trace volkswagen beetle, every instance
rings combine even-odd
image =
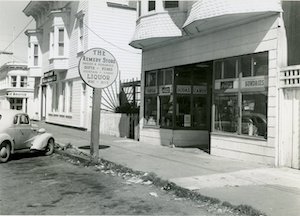
[[[0,162],[7,162],[9,159],[11,154],[28,150],[33,151],[42,151],[46,155],[50,155],[53,153],[55,144],[54,139],[52,134],[45,132],[45,129],[39,129],[37,125],[31,124],[28,114],[15,110],[0,110]]]

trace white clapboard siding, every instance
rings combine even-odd
[[[230,139],[226,136],[219,136],[211,135],[211,153],[217,155],[225,155],[229,157],[255,161],[270,164],[275,164],[275,147],[278,137],[277,138],[278,90],[278,83],[277,79],[278,73],[278,44],[280,39],[278,35],[278,29],[279,15],[275,15],[261,19],[245,24],[233,27],[208,34],[199,35],[184,38],[178,41],[174,40],[174,42],[170,41],[157,47],[150,47],[143,52],[143,71],[189,64],[200,62],[209,61],[229,57],[266,51],[269,51],[269,67],[268,112],[267,110],[269,120],[268,123],[268,137],[267,141],[261,141],[244,139],[240,138]],[[148,129],[145,129],[141,124],[141,140],[146,139],[151,140],[151,134],[147,133]],[[142,82],[145,80],[142,75]],[[139,123],[143,124],[142,119]],[[142,99],[143,97],[143,88],[142,90]],[[143,108],[141,112],[143,117]],[[244,140],[247,140],[244,144]]]

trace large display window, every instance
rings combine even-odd
[[[225,132],[254,137],[260,137],[266,139],[267,137],[267,90],[268,86],[267,82],[268,68],[268,52],[263,52],[254,54],[225,59],[218,60],[214,62],[214,116],[213,114],[214,125],[213,130],[216,132]]]
[[[210,126],[209,118],[210,114],[210,103],[211,94],[209,89],[210,83],[212,83],[211,77],[212,71],[212,62],[208,63],[202,63],[172,68],[163,69],[145,72],[145,105],[144,120],[145,126],[153,126],[172,129],[199,129],[208,130]]]

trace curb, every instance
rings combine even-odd
[[[187,198],[193,201],[198,201],[205,202],[212,205],[217,205],[221,207],[230,209],[236,213],[243,214],[251,216],[266,216],[266,214],[248,205],[233,205],[226,201],[222,202],[222,201],[216,198],[205,196],[197,192],[181,187],[177,185],[171,181],[165,180],[159,177],[154,173],[149,173],[149,176],[146,172],[134,170],[123,165],[118,164],[114,162],[103,159],[102,158],[98,159],[93,158],[89,155],[81,151],[76,147],[75,147],[70,144],[65,145],[65,144],[56,141],[55,153],[65,156],[77,161],[77,163],[81,163],[87,166],[91,166],[102,165],[104,170],[111,170],[122,173],[126,172],[131,174],[140,176],[142,180],[147,181],[151,181],[155,186],[160,187],[164,190],[169,191],[173,191],[176,196],[183,198]]]

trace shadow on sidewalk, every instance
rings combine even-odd
[[[104,145],[99,145],[99,149],[103,149],[110,148],[110,146]],[[88,145],[84,146],[77,147],[80,149],[90,149],[90,146]]]

